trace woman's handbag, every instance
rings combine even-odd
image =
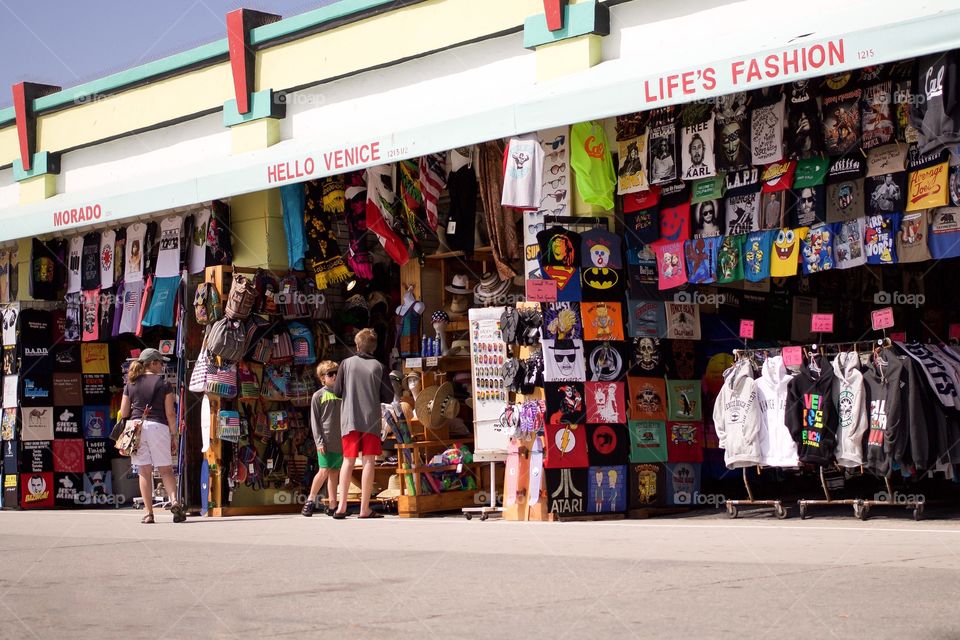
[[[238,392],[238,381],[237,365],[233,363],[226,363],[221,365],[212,365],[207,376],[206,389],[207,394],[218,396],[222,398],[232,399],[236,397]]]
[[[241,435],[241,422],[239,412],[234,410],[221,410],[218,412],[217,433],[218,439],[236,444],[239,442]]]
[[[147,418],[151,407],[148,404],[144,409],[142,417],[136,420],[126,419],[123,432],[117,440],[115,446],[121,455],[126,456],[132,456],[137,454],[141,442],[142,428],[143,423]]]
[[[204,393],[207,388],[207,378],[210,373],[211,359],[209,352],[206,349],[206,338],[204,340],[193,370],[191,374],[188,387],[189,391],[197,393]]]

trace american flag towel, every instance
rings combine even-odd
[[[420,157],[419,162],[420,179],[426,213],[427,221],[431,229],[436,231],[438,224],[438,202],[440,195],[446,184],[446,154],[432,154]]]

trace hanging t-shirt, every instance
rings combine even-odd
[[[677,287],[687,282],[685,267],[684,250],[683,241],[659,241],[652,245],[657,258],[658,285],[661,290]]]
[[[100,287],[100,240],[101,234],[97,232],[93,232],[85,235],[83,238],[83,245],[81,259],[81,289],[84,291],[91,291]]]
[[[631,300],[627,300],[628,318],[628,332],[631,337],[651,337],[658,338],[665,335],[666,329],[666,316],[663,302],[654,300]]]
[[[866,257],[864,246],[865,218],[858,219],[837,223],[834,235],[834,257],[836,269],[846,269],[866,264]]]
[[[743,259],[743,278],[751,282],[759,282],[770,277],[772,242],[779,231],[773,230],[753,232],[746,236],[742,251]]]
[[[745,238],[743,235],[733,236],[722,236],[717,255],[717,282],[723,284],[739,281],[744,278],[742,255],[742,249]]]
[[[863,177],[865,168],[863,158],[848,156],[833,161],[827,174],[826,203],[826,216],[827,222],[840,222],[861,217],[864,213]]]
[[[913,83],[917,91],[924,99],[912,100],[910,120],[919,133],[919,145],[921,153],[930,153],[949,145],[960,142],[960,82],[958,82],[958,52],[954,50],[948,52],[936,53],[918,58],[915,63]]]
[[[565,340],[543,340],[544,358],[544,380],[548,382],[567,382],[584,381],[586,377],[585,369],[584,346],[582,340],[563,339]]]
[[[672,206],[664,206],[659,213],[660,233],[660,239],[667,241],[681,241],[690,238],[691,234],[691,214],[689,202],[685,201]]]
[[[75,236],[70,239],[68,247],[68,268],[67,293],[76,293],[81,291],[81,257],[83,252],[84,238],[81,236]]]
[[[126,228],[120,228],[115,231],[114,254],[114,283],[119,283],[124,280],[126,264]]]
[[[509,139],[504,156],[504,178],[501,205],[523,209],[547,208],[541,205],[542,179],[544,152],[536,135],[529,134]],[[565,191],[567,187],[561,187]]]
[[[543,322],[541,328],[541,334],[543,338],[557,340],[568,340],[572,339],[583,340],[583,330],[579,302],[555,302],[542,304]]]
[[[123,294],[123,303],[122,314],[119,326],[119,333],[136,333],[138,328],[140,311],[144,289],[144,283],[142,279],[134,282],[125,282]]]
[[[948,155],[946,151],[923,155],[913,154],[908,163],[908,178],[907,197],[905,211],[909,212],[949,205],[949,197],[948,178],[949,174]]]
[[[721,212],[724,211],[721,199],[715,200],[707,200],[693,204],[691,207],[693,230],[694,237],[710,237],[723,235],[725,228],[725,219]]]
[[[74,293],[66,294],[65,299],[66,306],[65,313],[64,338],[64,342],[80,342],[82,335],[82,293]]]
[[[856,149],[860,138],[860,101],[862,94],[861,88],[855,85],[851,71],[827,77],[824,81],[824,93],[821,106],[823,117],[823,135],[827,154],[831,156],[841,156]]]
[[[896,246],[897,262],[902,263],[920,262],[932,259],[928,244],[928,211],[919,211],[903,215],[899,231],[896,237]]]
[[[681,155],[682,179],[688,181],[711,177],[716,175],[716,168],[714,154],[714,117],[710,117],[681,127]]]
[[[658,374],[649,374],[640,370],[637,377],[632,376],[628,378],[628,385],[630,396],[630,418],[637,420],[666,420],[667,401],[666,383],[663,377],[638,377],[656,375]],[[640,348],[651,349],[652,339],[643,339],[647,341]]]
[[[655,110],[651,115],[650,127],[648,134],[648,178],[651,185],[667,184],[674,181],[679,177],[677,151],[677,124],[671,108]]]
[[[127,227],[126,238],[126,267],[124,277],[126,283],[138,282],[143,280],[143,257],[145,249],[145,237],[147,225],[143,223],[135,223]]]
[[[809,80],[799,80],[790,84],[786,94],[787,102],[787,116],[786,145],[788,157],[796,159],[806,159],[823,155],[823,135],[820,117],[820,110]]]
[[[587,301],[614,300],[622,299],[625,288],[623,272],[622,247],[621,237],[602,228],[595,228],[581,234],[582,243],[581,252],[581,268],[582,298]]]
[[[155,277],[154,282],[154,289],[147,311],[142,320],[142,326],[157,326],[174,327],[174,311],[177,291],[181,280],[179,275],[165,277]]]
[[[81,308],[82,320],[82,341],[87,342],[99,340],[100,317],[99,314],[100,290],[95,289],[89,291],[85,290],[82,294]]]
[[[798,162],[792,191],[792,201],[790,208],[789,223],[793,226],[806,226],[826,221],[826,195],[824,183],[828,170],[828,162],[822,158],[811,158]]]
[[[649,188],[646,166],[647,152],[647,136],[644,132],[642,135],[618,141],[617,193],[621,195],[645,191]]]
[[[723,171],[735,171],[749,167],[752,163],[750,147],[751,140],[750,127],[751,120],[747,108],[748,94],[743,92],[718,97],[715,110],[716,160],[717,169]]]
[[[613,195],[616,179],[611,153],[602,123],[594,121],[575,124],[571,128],[571,165],[575,173],[576,185],[579,192],[585,202],[611,211],[614,207]]]
[[[99,251],[100,281],[101,288],[107,289],[112,288],[114,284],[115,268],[115,251],[116,235],[114,231],[110,230],[106,230],[101,234]]]
[[[48,245],[34,237],[31,244],[30,289],[31,296],[40,300],[54,300],[57,292],[56,275],[56,263],[49,249]]]
[[[786,99],[782,95],[777,101],[769,104],[755,105],[751,114],[751,144],[752,160],[754,164],[763,165],[778,162],[783,159],[784,147],[784,129],[786,110]]]
[[[189,245],[190,249],[188,262],[189,268],[189,273],[194,274],[199,273],[204,271],[206,264],[207,236],[211,215],[211,210],[205,207],[193,214],[193,227]],[[300,219],[301,242],[306,242],[302,240],[303,227],[301,215]],[[302,261],[302,251],[301,253],[301,263]],[[292,234],[297,233],[293,230]]]
[[[893,142],[895,132],[892,103],[892,84],[890,80],[868,86],[864,91],[861,104],[861,119],[862,127],[861,146],[865,151]]]
[[[554,226],[537,233],[537,240],[539,247],[539,264],[544,277],[556,281],[558,301],[577,301],[581,299],[580,280],[580,250],[582,243],[580,235],[559,226]]]
[[[620,381],[625,379],[629,365],[629,350],[626,343],[621,341],[590,341],[584,345],[588,381]]]
[[[621,303],[602,301],[598,302],[583,302],[581,308],[584,336],[586,340],[623,340],[625,336]]]
[[[829,270],[833,268],[835,264],[833,250],[834,224],[822,224],[810,228],[806,237],[802,240],[801,249],[803,272],[805,276]]]
[[[716,281],[717,251],[721,240],[717,235],[713,237],[697,238],[685,241],[684,245],[686,257],[686,266],[688,275],[688,282],[695,284],[708,284]]]
[[[866,217],[865,240],[865,249],[868,264],[893,264],[897,262],[896,245],[896,236],[899,229],[901,214],[872,215]]]
[[[726,174],[726,190],[725,201],[726,217],[725,232],[730,235],[741,235],[760,229],[760,173],[758,169],[752,168]]]
[[[159,227],[159,250],[155,272],[156,278],[164,278],[180,275],[181,238],[183,222],[183,216],[172,216],[161,220]]]
[[[647,209],[624,214],[624,227],[627,249],[627,263],[633,265],[640,264],[639,256],[645,246],[657,241],[660,233],[659,218],[659,213],[657,209]]]
[[[943,207],[932,211],[930,215],[929,234],[929,249],[933,259],[951,258],[960,256],[960,208],[954,207]]]
[[[792,229],[782,229],[778,231],[773,242],[773,250],[771,254],[771,264],[770,273],[771,277],[781,277],[796,276],[799,262],[799,249],[800,241],[807,235],[808,227],[801,227]]]

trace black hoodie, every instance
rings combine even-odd
[[[833,459],[836,444],[837,424],[837,416],[834,408],[833,389],[834,375],[832,366],[821,354],[813,357],[819,368],[819,373],[805,363],[801,366],[798,374],[789,382],[785,418],[785,422],[794,440],[798,444],[799,462],[820,465],[826,465]]]
[[[869,426],[865,449],[865,463],[867,468],[883,477],[890,474],[892,460],[900,461],[905,448],[906,438],[905,401],[908,397],[908,363],[891,351],[885,350],[876,357],[872,357],[869,366],[864,370],[863,377],[867,390]]]

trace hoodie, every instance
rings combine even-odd
[[[801,365],[799,372],[789,383],[785,413],[785,422],[794,441],[798,446],[799,462],[818,465],[827,465],[833,458],[836,444],[837,416],[834,410],[833,389],[834,375],[832,367],[820,353],[812,357],[811,362]]]
[[[833,392],[838,421],[837,446],[836,456],[838,465],[844,467],[858,467],[863,464],[863,440],[868,427],[863,376],[859,370],[859,354],[852,352],[842,352],[837,355],[832,364],[834,375]]]
[[[907,371],[904,365],[909,365],[909,361],[904,361],[890,350],[886,350],[871,358],[871,363],[864,372],[863,379],[868,393],[869,429],[866,445],[865,463],[868,469],[882,476],[888,475],[892,468],[891,463],[899,458],[904,446],[903,412],[906,385],[903,378]],[[919,395],[919,389],[914,392]]]
[[[788,386],[793,376],[787,371],[781,356],[767,358],[763,365],[761,377],[756,381],[761,428],[760,432],[761,462],[764,466],[779,467],[798,467],[797,447],[785,423],[785,411],[787,404]]]
[[[761,463],[759,434],[760,428],[756,389],[749,360],[744,359],[737,362],[724,373],[724,382],[714,406],[714,426],[719,439],[720,447],[724,449],[724,463],[730,469],[754,466]]]

